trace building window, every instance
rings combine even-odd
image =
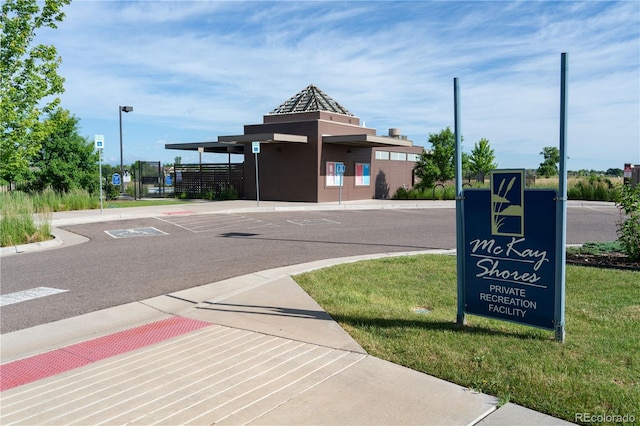
[[[377,160],[389,160],[389,155],[391,154],[387,151],[376,151],[375,158]]]
[[[338,164],[344,168],[344,163],[340,162],[326,162],[326,186],[342,186],[342,179],[343,175],[337,173]]]
[[[355,186],[366,186],[370,185],[370,163],[356,163],[355,174]]]
[[[411,161],[416,162],[420,161],[420,154],[407,154],[407,161]]]
[[[391,160],[400,161],[406,161],[407,159],[407,155],[406,153],[398,152],[391,152],[390,157]]]

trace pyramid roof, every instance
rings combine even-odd
[[[354,115],[321,90],[312,84],[311,84],[304,89],[270,112],[269,115],[314,112],[320,111],[336,113],[350,116]]]

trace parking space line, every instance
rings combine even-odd
[[[60,293],[70,291],[68,290],[45,287],[39,287],[12,293],[3,295],[0,296],[0,306],[5,306],[26,301],[48,296]]]

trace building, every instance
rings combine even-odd
[[[184,143],[164,145],[168,149],[197,150],[205,152],[244,154],[244,175],[242,193],[245,198],[256,198],[255,159],[258,158],[259,200],[284,201],[319,202],[366,199],[391,197],[400,186],[411,187],[414,183],[413,169],[423,149],[401,135],[399,129],[389,129],[389,136],[377,136],[375,129],[363,127],[358,118],[314,85],[310,85],[264,116],[262,124],[249,124],[244,126],[244,133],[240,135],[219,136],[217,142]],[[259,155],[252,151],[253,142],[260,142]],[[342,180],[339,173],[343,167],[345,171]]]

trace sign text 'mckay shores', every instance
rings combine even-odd
[[[465,312],[478,315],[502,319],[548,329],[554,329],[555,277],[555,223],[554,219],[556,191],[548,190],[524,190],[524,170],[498,170],[493,173],[489,190],[468,189],[464,191]]]

